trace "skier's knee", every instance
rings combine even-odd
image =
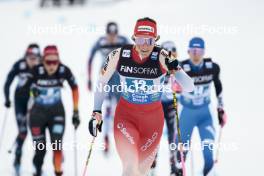
[[[26,138],[27,134],[27,129],[26,131],[20,132],[19,133],[16,139],[17,147],[20,148],[22,147]]]
[[[22,129],[22,126],[19,130],[19,133],[18,138],[22,140],[26,140],[25,139],[27,135],[27,127],[23,127]]]

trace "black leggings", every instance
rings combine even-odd
[[[53,148],[54,155],[53,159],[54,164],[55,172],[61,172],[62,154],[62,148],[61,148],[65,125],[65,112],[62,103],[59,103],[59,104],[47,107],[42,105],[36,105],[38,104],[33,105],[30,115],[29,122],[32,135],[35,149],[35,155],[33,161],[33,163],[36,168],[37,172],[41,172],[41,170],[46,152],[46,137],[45,132],[47,128],[49,131],[51,142],[53,144],[57,144],[58,148],[54,149]]]
[[[165,119],[168,131],[168,140],[169,144],[174,143],[175,143],[175,110],[173,105],[173,101],[168,101],[170,102],[162,102],[162,103],[164,114]]]
[[[22,153],[22,147],[26,138],[27,134],[27,111],[28,97],[19,96],[15,96],[15,109],[16,119],[18,130],[18,134],[16,138],[16,155],[19,159],[21,157]]]

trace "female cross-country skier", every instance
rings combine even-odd
[[[191,92],[195,88],[192,79],[178,66],[178,62],[175,58],[170,58],[168,52],[155,45],[155,43],[158,39],[156,22],[148,17],[137,20],[134,30],[134,34],[132,37],[135,43],[134,45],[127,45],[113,51],[109,54],[101,75],[94,97],[94,108],[92,116],[89,122],[89,130],[92,136],[97,136],[97,130],[101,131],[102,121],[101,108],[104,98],[105,91],[100,90],[99,85],[105,86],[115,71],[119,72],[122,90],[121,97],[117,105],[114,120],[114,136],[117,150],[122,162],[123,169],[122,176],[142,176],[148,174],[157,152],[163,129],[164,119],[164,115],[160,99],[163,91],[162,87],[167,70],[172,72],[170,73],[175,73],[175,77],[184,91]]]
[[[18,80],[17,86],[15,92],[14,101],[14,105],[16,117],[16,121],[18,128],[18,134],[15,142],[16,146],[14,164],[15,171],[17,175],[19,175],[21,163],[22,152],[22,148],[26,138],[28,130],[27,129],[27,117],[29,97],[30,87],[26,84],[28,80],[32,75],[32,70],[34,66],[38,65],[41,59],[41,54],[40,49],[38,44],[32,42],[27,48],[24,57],[20,59],[14,64],[12,68],[8,74],[4,87],[5,99],[5,108],[11,108],[10,93],[10,88],[12,83],[17,76]]]
[[[63,87],[65,81],[67,81],[72,91],[73,107],[72,123],[76,130],[80,123],[78,107],[79,97],[78,85],[74,76],[69,68],[61,62],[58,49],[55,45],[49,45],[45,47],[43,54],[43,63],[35,67],[32,72],[32,77],[28,81],[28,83],[31,87],[31,95],[34,99],[34,101],[29,116],[29,124],[35,148],[35,154],[33,159],[33,163],[35,170],[33,176],[42,176],[42,168],[47,149],[46,142],[46,129],[48,129],[50,135],[51,145],[56,146],[52,148],[54,172],[56,176],[63,176],[63,169],[62,165],[63,161],[63,149],[62,145],[65,128],[65,113],[62,98],[61,90]]]

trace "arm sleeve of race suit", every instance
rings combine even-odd
[[[103,103],[104,97],[105,99],[105,94],[104,87],[108,82],[116,70],[116,69],[118,62],[121,48],[120,48],[111,52],[108,56],[100,74],[99,78],[94,95],[94,111],[101,111],[101,107]]]
[[[214,75],[213,79],[215,88],[216,94],[218,101],[218,106],[219,108],[223,108],[223,99],[222,90],[223,92],[222,83],[220,77],[220,68],[218,64],[214,63],[213,66],[214,71]]]
[[[74,107],[73,107],[75,111],[78,110],[79,98],[79,90],[77,85],[76,87],[72,89],[73,104]]]
[[[100,43],[99,45],[100,41],[100,38],[95,44],[92,49],[91,52],[91,53],[88,59],[88,79],[91,80],[92,76],[92,65],[94,57],[98,49],[100,49]]]
[[[16,75],[18,74],[19,70],[18,66],[18,62],[16,63],[15,63],[9,73],[8,73],[6,81],[4,85],[4,92],[6,100],[9,100],[10,96],[9,98],[10,94],[10,87]]]
[[[34,98],[34,89],[37,89],[37,85],[36,84],[37,79],[38,75],[37,77],[38,71],[38,66],[36,66],[29,72],[31,72],[31,76],[28,78],[27,83],[26,83],[29,88],[30,86],[30,97]]]
[[[182,90],[183,91],[187,92],[191,92],[193,91],[195,87],[194,88],[194,83],[191,77],[186,74],[179,65],[178,68],[175,74],[175,78],[177,82],[181,86]],[[162,49],[160,53],[160,63],[164,70],[169,71],[166,64],[165,63],[165,59],[169,57],[168,52],[166,50]],[[170,59],[174,59],[176,58],[172,58]]]
[[[179,84],[182,89],[182,91],[189,92],[195,91],[194,90],[195,88],[194,83],[191,77],[190,77],[185,73],[181,67],[178,67],[178,70],[176,71],[175,78],[177,82],[178,84],[179,82]]]
[[[79,96],[79,91],[77,82],[74,76],[71,71],[67,66],[66,68],[66,79],[70,86],[72,90],[73,103],[74,109],[74,110],[78,110]]]

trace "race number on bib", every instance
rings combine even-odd
[[[141,79],[129,78],[125,78],[125,80],[127,88],[122,94],[124,98],[128,101],[132,103],[141,104],[145,104],[157,101],[159,101],[161,96],[161,92],[155,90],[154,80]]]
[[[201,105],[205,103],[205,101],[207,101],[209,93],[208,90],[209,92],[209,87],[207,86],[201,85],[199,86],[195,86],[195,89],[193,93],[193,97],[192,101],[195,106],[197,106]]]

